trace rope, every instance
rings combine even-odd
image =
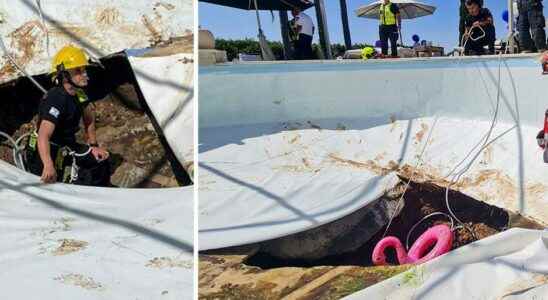
[[[479,25],[475,25],[471,27],[469,31],[469,34],[465,34],[463,35],[461,40],[462,50],[464,52],[466,48],[466,46],[469,40],[476,41],[477,41],[485,37],[486,35],[486,34],[483,28]],[[479,37],[475,38],[472,37],[470,33],[475,28],[481,29],[480,30],[482,34]],[[466,41],[465,39],[466,37]]]
[[[412,227],[409,231],[406,238],[406,249],[409,250],[409,239],[411,234],[417,226],[427,219],[433,216],[439,215],[443,215],[447,217],[451,222],[451,231],[453,231],[457,228],[454,227],[454,222],[453,218],[449,215],[442,212],[434,212],[424,217],[416,223]]]
[[[32,134],[31,132],[27,132],[19,137],[14,143],[18,146],[17,147],[13,149],[13,153],[14,161],[16,157],[19,161],[19,166],[16,161],[16,166],[21,169],[25,171],[26,171],[26,168],[24,164],[24,161],[22,151],[26,148],[19,145],[23,139]]]
[[[78,178],[78,174],[79,168],[76,162],[76,158],[79,157],[83,157],[87,155],[92,152],[92,146],[88,147],[87,151],[86,151],[82,153],[76,153],[78,152],[71,150],[69,146],[65,147],[69,150],[68,154],[72,156],[72,160],[70,176],[70,183],[71,183],[75,182]]]
[[[497,89],[496,107],[490,127],[487,133],[484,141],[482,146],[479,150],[464,168],[459,172],[453,175],[449,184],[447,185],[445,193],[445,200],[448,211],[453,218],[461,225],[469,231],[477,241],[477,237],[474,232],[463,223],[455,214],[452,210],[449,201],[449,189],[460,180],[461,176],[465,174],[470,168],[475,161],[486,147],[491,144],[494,140],[489,141],[489,139],[497,122],[498,114],[500,107],[501,76],[502,60],[502,54],[499,54],[498,78]],[[463,161],[467,159],[473,150],[466,155],[465,159],[458,164],[453,170],[456,170],[457,167],[461,165]],[[474,148],[478,147],[476,145]]]
[[[483,140],[483,144],[468,164],[459,172],[455,174],[446,188],[445,195],[445,204],[450,215],[440,212],[433,213],[424,217],[410,229],[407,235],[406,244],[407,249],[409,250],[408,243],[411,232],[421,223],[428,218],[432,216],[442,214],[448,216],[451,221],[451,226],[452,230],[457,229],[454,226],[454,219],[461,225],[459,226],[468,230],[477,241],[477,237],[474,232],[463,223],[455,214],[452,210],[449,201],[449,188],[460,180],[461,176],[465,174],[483,150],[496,140],[514,128],[515,126],[504,132],[500,135],[490,141],[489,139],[497,122],[500,105],[500,92],[502,60],[502,53],[499,56],[499,57],[497,92],[496,106],[490,128],[484,138],[479,141],[465,157],[462,161],[458,163],[446,177],[447,177],[457,169],[471,154]],[[409,180],[408,180],[401,196],[384,232],[382,238],[384,238],[394,219],[397,211],[402,202],[404,196],[414,176],[410,176]],[[430,131],[425,145],[418,159],[415,169],[418,167],[432,134],[437,118],[434,124]]]
[[[410,185],[410,183],[414,178],[414,173],[408,180],[405,187],[403,192],[399,199],[392,215],[390,216],[389,221],[385,230],[382,237],[383,238],[385,237],[400,207],[403,202],[403,200],[404,196]],[[422,162],[422,158],[425,152],[431,138],[433,132],[438,120],[437,116],[432,126],[432,129],[430,130],[424,146],[416,162],[414,170],[416,170],[421,162]]]
[[[13,146],[13,157],[16,167],[25,171],[26,171],[22,154],[24,147],[19,146],[19,144],[23,139],[33,133],[28,132],[19,137],[16,141],[9,135],[1,131],[0,130],[0,135],[6,138]],[[71,183],[78,179],[78,172],[79,168],[76,162],[76,157],[83,157],[88,155],[92,152],[92,147],[88,147],[88,148],[85,152],[79,153],[73,150],[69,147],[65,146],[68,152],[68,155],[72,156],[72,161],[70,179]],[[50,143],[55,144],[56,143]]]
[[[16,166],[18,168],[25,170],[24,161],[21,152],[24,149],[19,147],[19,143],[25,135],[24,135],[17,140],[18,141],[15,140],[9,135],[4,132],[0,131],[0,136],[2,136],[6,138],[13,146],[13,159]]]

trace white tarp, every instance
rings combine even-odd
[[[428,263],[415,267],[408,271],[344,298],[348,300],[368,299],[403,300],[422,299],[420,300],[435,299],[459,300],[464,299],[548,299],[548,231],[540,231],[520,229],[512,229],[507,231],[473,243],[442,256]]]
[[[305,230],[342,217],[369,203],[398,181],[381,176],[400,165],[400,172],[413,170],[431,132],[431,137],[418,167],[415,179],[432,181],[446,187],[454,167],[464,160],[463,167],[472,159],[473,155],[466,156],[482,139],[489,130],[496,105],[499,63],[501,72],[500,108],[491,138],[502,135],[482,151],[473,165],[453,188],[479,200],[524,214],[548,225],[548,174],[535,138],[540,128],[548,103],[543,95],[548,93],[547,77],[540,75],[539,65],[530,58],[488,59],[447,59],[420,61],[416,60],[392,62],[340,62],[221,65],[200,69],[200,249],[217,248],[261,241]]]
[[[399,180],[394,174],[380,176],[363,169],[345,167],[344,163],[319,165],[327,159],[325,149],[334,147],[333,141],[328,138],[290,132],[269,135],[265,137],[250,138],[242,141],[242,145],[228,144],[200,155],[200,207],[199,218],[200,222],[199,247],[203,250],[246,244],[275,238],[315,227],[338,219],[353,212],[377,199],[388,189],[394,186]],[[217,141],[232,138],[252,129],[248,127],[230,131],[217,128],[200,131],[200,137],[203,141]],[[200,147],[209,147],[206,142]]]
[[[49,72],[53,55],[64,46],[69,43],[81,46],[96,57],[101,57],[130,48],[143,48],[174,38],[192,34],[193,22],[193,1],[167,0],[152,1],[144,0],[106,0],[86,1],[64,0],[22,0],[18,1],[0,0],[0,35],[9,53],[21,68],[33,75]],[[18,73],[5,54],[0,54],[0,84],[23,75]]]
[[[172,150],[182,164],[193,162],[194,146],[194,125],[193,84],[194,66],[192,54],[178,54],[170,56],[154,57],[128,57],[143,95],[156,120],[160,126]]]
[[[63,184],[41,185],[38,177],[24,172],[0,160],[0,299],[193,299],[193,255],[192,251],[193,231],[193,188],[130,190],[125,189],[85,187]]]

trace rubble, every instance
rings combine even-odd
[[[148,116],[141,107],[134,87],[130,84],[124,84],[117,88],[116,92],[109,95],[103,99],[95,102],[97,137],[99,144],[110,152],[113,163],[113,172],[111,180],[114,185],[125,188],[148,187],[156,188],[161,187],[174,187],[178,185],[165,153],[163,146]],[[0,147],[0,158],[8,162],[13,163],[11,148],[7,147]],[[15,137],[34,129],[33,121],[22,125],[13,135]],[[77,136],[82,143],[84,134],[81,130]]]
[[[199,299],[339,299],[410,269],[410,265],[376,267],[372,265],[371,254],[375,245],[383,236],[386,226],[382,226],[369,240],[361,240],[359,248],[348,242],[346,251],[339,249],[338,254],[324,257],[315,260],[299,259],[281,259],[279,254],[272,252],[277,248],[267,244],[276,245],[276,240],[264,242],[260,244],[206,251],[200,254],[199,285]],[[463,246],[475,240],[471,230],[477,238],[481,239],[513,227],[536,229],[544,229],[543,225],[500,208],[476,200],[456,191],[450,191],[451,207],[455,213],[465,224],[467,228],[456,229],[453,249]],[[395,217],[386,235],[395,236],[404,241],[411,227],[426,215],[439,211],[447,213],[444,194],[446,189],[432,184],[412,183],[405,195],[399,215]],[[329,232],[328,226],[341,227],[347,221],[350,227],[369,221],[366,213],[356,213],[339,220],[319,227],[316,232]],[[442,216],[437,216],[429,219],[417,227],[410,239],[411,243],[427,228],[435,224],[450,222]],[[379,202],[387,202],[387,207],[395,207],[403,191],[403,185],[399,185],[382,198]],[[282,238],[297,243],[296,237],[311,238],[310,231]],[[341,236],[333,240],[351,239],[357,235],[359,226],[354,230],[347,230],[348,237]],[[396,261],[394,253],[387,251],[388,261],[392,263]],[[282,253],[285,248],[278,248]]]

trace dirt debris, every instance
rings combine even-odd
[[[193,263],[191,260],[187,261],[174,258],[166,257],[157,257],[155,258],[150,260],[146,265],[148,267],[160,269],[169,268],[180,268],[191,269],[193,265]]]
[[[96,282],[93,278],[84,276],[83,274],[69,273],[68,274],[64,274],[54,278],[54,280],[67,284],[72,285],[83,288],[87,290],[95,290],[102,291],[106,288],[100,283]]]
[[[354,251],[313,261],[298,261],[280,260],[262,253],[259,245],[250,245],[204,252],[200,254],[199,282],[199,299],[339,299],[410,269],[410,265],[402,266],[393,265],[381,267],[372,266],[371,255],[373,249],[384,233],[385,226],[369,241]],[[544,229],[543,225],[531,220],[469,197],[457,191],[450,191],[451,209],[464,222],[465,228],[456,228],[453,250],[478,239],[482,239],[513,227],[536,229]],[[445,189],[432,183],[422,183],[412,182],[404,197],[403,208],[388,230],[387,235],[397,236],[404,244],[410,228],[423,217],[434,212],[447,212],[445,205]],[[410,245],[429,227],[436,224],[451,224],[445,216],[435,216],[420,224],[410,237]],[[388,192],[383,201],[398,201],[404,189],[404,185],[400,184],[394,189]],[[396,263],[395,254],[387,250],[388,262]],[[353,167],[364,167],[360,164]]]
[[[63,239],[58,241],[61,243],[58,248],[51,253],[55,256],[60,256],[65,255],[82,250],[86,248],[88,244],[89,243],[85,241],[81,241],[73,239]]]

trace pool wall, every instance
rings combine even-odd
[[[499,121],[541,127],[545,110],[548,106],[548,76],[541,75],[540,64],[532,57],[520,57],[508,58],[491,57],[487,58],[449,58],[425,60],[328,62],[228,64],[200,68],[200,128],[310,120],[382,120],[387,123],[392,119],[405,119],[437,115],[459,118],[488,120],[492,118],[497,96],[498,74],[500,64],[500,91],[501,107]]]

